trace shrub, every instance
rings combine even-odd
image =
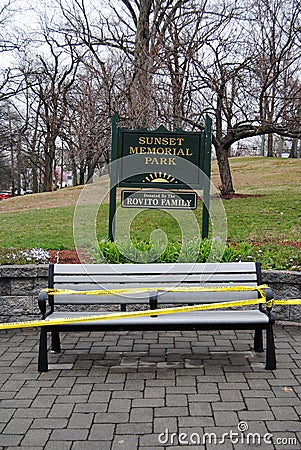
[[[168,242],[163,252],[159,243],[152,244],[144,241],[122,242],[106,242],[106,241],[99,243],[99,252],[92,252],[92,255],[97,263],[105,262],[113,264],[128,263],[145,263],[152,262],[156,263],[191,262],[219,262],[260,261],[263,269],[277,269],[301,271],[301,249],[293,247],[266,244],[259,247],[246,242],[238,244],[233,244],[229,243],[225,246],[221,243],[215,242],[213,247],[212,240],[204,239],[206,240],[192,241],[182,243],[176,242]]]

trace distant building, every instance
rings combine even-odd
[[[56,185],[58,189],[66,187],[69,187],[73,185],[73,180],[72,171],[65,171],[61,172],[61,167],[57,167],[55,173],[56,181]]]

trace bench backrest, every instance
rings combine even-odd
[[[182,304],[212,302],[247,299],[258,299],[258,291],[212,292],[160,292],[160,288],[215,287],[222,287],[226,284],[233,286],[256,286],[262,284],[260,264],[253,262],[240,262],[236,263],[191,263],[185,264],[179,263],[157,264],[95,264],[49,265],[49,287],[57,289],[67,289],[83,291],[98,290],[113,290],[142,288],[147,290],[135,293],[121,293],[111,292],[107,295],[59,295],[51,296],[54,304],[123,304],[148,303],[151,292],[158,292],[159,303],[175,303]]]

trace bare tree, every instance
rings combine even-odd
[[[95,169],[103,164],[108,164],[109,158],[111,124],[108,101],[109,98],[106,84],[99,72],[95,74],[96,68],[87,67],[78,74],[78,79],[68,94],[68,107],[61,134],[61,138],[66,144],[67,153],[65,159],[71,167],[74,175],[74,184],[83,184],[93,176]],[[76,178],[79,171],[79,180]]]
[[[106,7],[93,18],[85,1],[74,0],[68,8],[63,0],[58,0],[66,22],[61,31],[70,33],[73,37],[74,45],[83,45],[91,52],[104,72],[106,64],[103,59],[111,58],[113,51],[115,60],[123,58],[124,64],[123,68],[125,77],[119,89],[123,92],[126,103],[126,124],[134,128],[152,126],[162,119],[154,113],[157,109],[155,90],[157,86],[155,78],[163,62],[162,51],[166,43],[165,37],[168,33],[172,24],[182,14],[184,5],[192,4],[191,0],[162,0],[158,1],[150,0],[128,0],[108,1]],[[105,50],[101,59],[101,48]]]
[[[46,34],[44,36],[49,48],[51,58],[50,63],[46,57],[39,55],[37,65],[31,75],[31,89],[39,100],[39,110],[40,118],[43,122],[43,154],[44,162],[42,191],[49,191],[53,190],[55,166],[56,143],[60,134],[63,122],[66,115],[67,105],[67,95],[69,90],[74,82],[79,62],[77,58],[73,56],[73,51],[70,47],[70,57],[66,59],[66,55],[58,45],[56,41]]]
[[[13,150],[14,150],[12,139],[12,123],[11,119],[9,120],[10,113],[8,104],[3,104],[0,110],[0,190],[8,189],[12,186],[11,175],[11,156],[14,156]]]
[[[23,44],[24,37],[20,30],[16,30],[12,24],[16,13],[18,13],[20,9],[20,5],[18,5],[17,0],[4,0],[0,6],[0,52],[2,60],[0,67],[0,101],[4,101],[18,93],[23,88],[22,77],[16,68],[10,67],[10,65],[6,62],[12,52],[20,48]]]
[[[221,179],[221,194],[226,195],[235,193],[228,159],[231,146],[243,138],[275,133],[285,136],[298,136],[300,132],[300,123],[287,112],[295,109],[296,103],[300,103],[300,90],[296,83],[284,83],[287,78],[296,79],[298,67],[297,63],[300,53],[296,43],[300,5],[297,1],[289,2],[285,0],[262,0],[253,5],[240,3],[241,9],[228,10],[229,23],[224,29],[219,31],[203,50],[195,56],[195,70],[198,76],[193,85],[201,91],[201,102],[215,117],[214,123],[215,129],[213,139],[218,161]],[[267,12],[272,13],[267,20]],[[275,28],[270,35],[270,27]],[[260,15],[258,10],[263,11]]]
[[[169,128],[199,129],[203,124],[203,117],[208,112],[213,118],[214,130],[213,141],[217,156],[221,179],[221,192],[225,195],[234,194],[234,189],[229,162],[230,147],[244,138],[267,135],[269,140],[269,155],[273,154],[273,134],[297,140],[300,136],[300,38],[300,4],[299,0],[244,0],[240,2],[207,0],[104,0],[97,10],[86,0],[55,0],[60,13],[54,16],[37,38],[44,47],[40,50],[29,48],[30,58],[33,62],[31,70],[7,73],[8,77],[22,75],[21,88],[24,96],[28,95],[27,104],[32,105],[23,115],[23,123],[28,123],[22,135],[21,150],[33,166],[43,171],[43,189],[51,189],[53,173],[58,160],[56,147],[63,148],[64,162],[80,173],[81,182],[92,174],[99,165],[100,157],[108,160],[110,120],[113,113],[118,109],[123,126],[135,128],[141,127],[154,128],[163,122]]]

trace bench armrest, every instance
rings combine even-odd
[[[269,288],[264,288],[265,295],[266,297],[266,301],[269,301],[274,299],[273,289],[272,291],[272,289],[268,287]],[[271,315],[272,307],[272,306],[265,305],[265,310],[263,304],[260,304],[259,307],[260,311],[263,312],[264,312],[269,316]]]
[[[264,288],[264,291],[266,296],[266,300],[268,301],[274,299],[273,289],[272,291],[272,289],[268,287],[269,288]]]
[[[39,308],[42,314],[42,319],[44,319],[52,312],[51,309],[47,308],[47,298],[48,296],[46,292],[40,292],[38,296],[38,302]]]
[[[43,317],[45,316],[47,308],[47,293],[45,292],[40,292],[38,296],[38,304]]]

